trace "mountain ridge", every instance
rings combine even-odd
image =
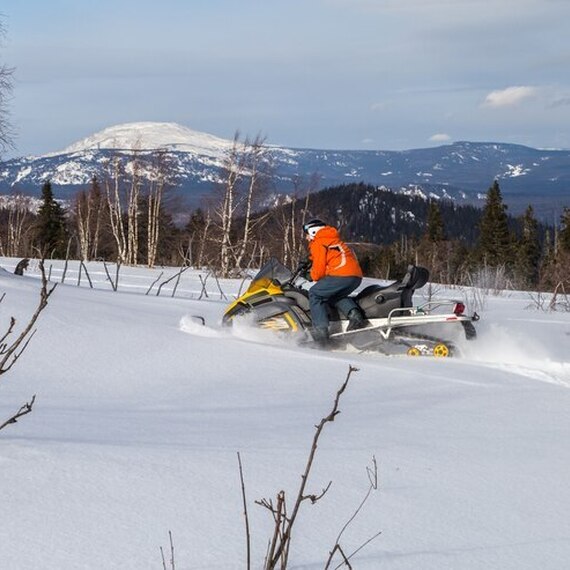
[[[548,216],[570,203],[570,149],[536,149],[518,144],[487,142],[458,141],[446,145],[401,151],[306,149],[267,145],[275,164],[275,192],[290,193],[295,179],[318,174],[321,187],[353,182],[361,182],[394,189],[416,187],[437,197],[447,197],[461,202],[478,203],[495,179],[499,181],[505,200],[515,212],[533,204],[538,212]],[[193,207],[210,194],[222,175],[223,158],[234,142],[173,123],[140,122],[121,124],[106,128],[67,146],[63,150],[35,157],[15,158],[0,164],[0,193],[19,191],[37,196],[44,181],[51,180],[57,197],[67,198],[86,186],[94,176],[103,177],[106,163],[116,155],[127,165],[134,151],[144,158],[161,148],[169,154],[176,190]]]

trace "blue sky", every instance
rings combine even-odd
[[[538,147],[570,148],[570,1],[564,0],[176,0],[149,1],[3,0],[0,10],[6,34],[0,47],[0,62],[16,68],[13,96],[9,106],[18,148],[7,157],[53,152],[97,131],[116,124],[135,121],[168,121],[230,139],[238,128],[245,135],[265,134],[268,142],[292,147],[393,150],[434,146],[457,140],[508,142]]]

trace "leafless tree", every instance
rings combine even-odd
[[[105,179],[106,196],[109,213],[111,230],[116,244],[118,262],[133,265],[137,263],[139,244],[139,203],[142,181],[142,168],[140,148],[140,142],[136,142],[131,152],[133,157],[124,167],[118,154],[108,164],[107,175]]]
[[[307,178],[298,175],[292,180],[293,188],[290,197],[281,197],[278,205],[279,217],[275,221],[279,229],[277,233],[280,237],[282,252],[281,256],[285,265],[292,267],[296,266],[301,258],[306,255],[301,229],[309,214],[310,198],[311,194],[318,189],[319,181],[319,175],[315,173]]]
[[[271,154],[265,145],[265,141],[259,134],[252,142],[247,138],[241,142],[239,132],[236,132],[232,145],[225,154],[221,178],[220,189],[211,209],[214,228],[210,232],[210,242],[215,241],[218,257],[218,266],[221,277],[228,277],[236,270],[240,270],[249,265],[252,252],[254,248],[253,229],[264,220],[264,217],[255,217],[256,203],[262,198],[264,189],[268,187],[272,178],[272,165]]]
[[[28,322],[18,336],[14,338],[16,326],[16,319],[11,316],[8,328],[0,338],[0,376],[8,372],[16,363],[28,346],[36,331],[35,326],[37,320],[42,312],[47,306],[49,298],[55,289],[56,285],[48,288],[48,280],[45,273],[44,264],[42,259],[39,264],[41,275],[41,281],[40,298],[35,311]],[[11,424],[16,423],[19,418],[31,412],[35,401],[35,394],[30,400],[23,405],[11,416],[0,424],[0,430]],[[4,299],[4,294],[0,299],[0,303]]]
[[[97,179],[93,178],[89,189],[78,193],[75,198],[74,211],[76,228],[79,247],[80,258],[84,261],[88,261],[97,258],[102,229],[105,203],[101,194],[99,184]]]
[[[164,193],[170,182],[169,177],[170,166],[168,155],[165,150],[159,150],[153,155],[151,166],[149,188],[147,196],[147,212],[148,218],[147,241],[147,264],[150,268],[154,267],[156,260],[159,244],[162,202]]]
[[[142,166],[139,148],[133,150],[133,158],[129,165],[130,175],[130,182],[128,186],[127,197],[127,248],[125,261],[127,265],[135,265],[137,262],[139,246],[139,209],[142,180]]]
[[[6,150],[13,147],[13,133],[10,121],[7,107],[7,103],[12,91],[14,69],[0,62],[0,156]],[[5,30],[1,20],[0,21],[0,41],[4,37]]]
[[[216,214],[219,224],[220,234],[220,269],[223,277],[227,277],[230,273],[232,257],[232,232],[238,200],[238,187],[244,174],[244,157],[241,151],[240,134],[236,131],[231,148],[227,151],[224,158],[223,175],[223,192],[221,201],[216,210]]]
[[[245,140],[243,146],[243,152],[245,159],[245,168],[247,172],[247,187],[245,191],[245,195],[242,199],[245,204],[243,215],[243,231],[241,240],[235,260],[235,267],[241,269],[246,262],[245,258],[252,241],[252,230],[255,223],[253,219],[254,207],[257,201],[263,196],[269,185],[272,175],[272,166],[270,153],[265,145],[265,139],[258,135],[253,141]],[[261,222],[263,218],[258,218],[257,223]]]
[[[124,263],[127,259],[127,239],[123,222],[123,210],[121,197],[122,169],[119,157],[115,155],[107,165],[107,174],[104,181],[111,230],[117,249],[117,259],[118,263]]]
[[[0,242],[0,251],[4,256],[13,257],[19,257],[29,255],[30,251],[30,235],[33,229],[32,202],[31,198],[20,193],[16,193],[6,198],[2,209],[7,213],[7,218],[1,231]]]

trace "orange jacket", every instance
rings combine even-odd
[[[356,257],[350,248],[342,241],[336,228],[329,226],[325,226],[317,232],[314,238],[309,245],[312,264],[311,271],[311,279],[316,282],[323,277],[328,276],[342,276],[346,277],[350,276],[363,277],[362,271]]]

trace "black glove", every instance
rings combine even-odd
[[[297,269],[299,276],[308,281],[312,280],[310,276],[310,271],[312,264],[311,259],[304,259],[299,262]]]

